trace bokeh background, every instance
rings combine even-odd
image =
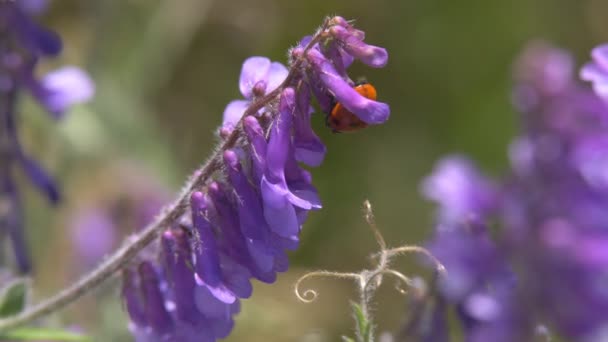
[[[173,197],[191,171],[205,160],[216,142],[215,133],[226,103],[240,96],[237,83],[242,61],[251,55],[263,55],[285,63],[287,49],[318,26],[326,15],[337,14],[356,20],[356,25],[367,32],[367,42],[387,48],[390,56],[387,68],[374,70],[355,63],[350,75],[367,77],[378,89],[379,99],[392,105],[392,116],[388,123],[353,134],[333,134],[324,127],[323,115],[314,116],[314,125],[329,149],[324,165],[312,171],[325,208],[312,214],[303,232],[301,249],[291,255],[292,266],[274,285],[256,284],[253,298],[245,301],[234,332],[226,341],[335,341],[343,334],[353,334],[349,300],[357,298],[353,284],[333,279],[307,282],[321,293],[315,304],[298,303],[293,293],[293,282],[308,270],[323,269],[355,271],[368,266],[368,256],[378,248],[360,213],[364,198],[372,202],[381,231],[390,245],[423,244],[433,229],[433,208],[420,197],[418,185],[440,156],[454,152],[469,155],[489,174],[499,176],[507,170],[506,147],[518,128],[517,115],[510,104],[511,63],[528,41],[542,39],[571,50],[580,64],[586,60],[589,48],[608,38],[608,3],[604,0],[521,0],[499,1],[475,0],[317,0],[295,1],[271,0],[115,0],[93,1],[55,0],[40,20],[63,35],[65,47],[61,57],[42,66],[48,69],[64,64],[76,64],[88,70],[98,86],[95,100],[72,110],[62,122],[55,123],[32,103],[24,103],[24,116],[21,128],[27,148],[59,179],[65,200],[56,208],[49,207],[25,182],[27,226],[35,261],[35,299],[50,295],[89,268],[107,251],[118,246],[122,237],[141,227],[159,205]],[[86,331],[97,341],[130,341],[116,279],[51,319],[52,324],[65,324]],[[373,305],[379,331],[396,331],[407,309],[403,297],[387,284]],[[416,257],[406,257],[397,267],[407,274],[428,274]]]

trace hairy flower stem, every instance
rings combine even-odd
[[[39,303],[28,308],[15,316],[0,320],[0,333],[28,323],[61,309],[97,287],[127,265],[131,259],[158,237],[161,232],[179,219],[188,209],[190,196],[193,191],[203,189],[215,172],[219,171],[222,167],[222,156],[225,151],[235,146],[242,133],[242,122],[245,117],[256,113],[262,108],[276,100],[284,88],[292,83],[298,73],[305,57],[305,53],[293,61],[288,75],[283,83],[278,88],[253,102],[247,109],[238,124],[236,129],[217,147],[209,160],[189,179],[178,198],[175,202],[165,208],[157,218],[96,268],[53,296]],[[319,42],[328,24],[328,19],[323,24],[306,47],[305,52]]]

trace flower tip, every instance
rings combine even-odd
[[[232,150],[226,150],[223,155],[224,162],[231,168],[234,169],[238,169],[240,166],[238,157],[236,153]]]
[[[199,207],[204,206],[204,195],[203,193],[199,191],[196,191],[192,193],[190,197],[192,203],[194,207],[201,208]]]
[[[601,68],[606,69],[608,69],[608,44],[602,44],[592,49],[591,54],[592,57],[595,62],[599,64]]]
[[[374,101],[370,101],[368,105],[358,112],[353,111],[359,118],[368,124],[383,124],[389,119],[390,115],[390,106],[386,103]]]

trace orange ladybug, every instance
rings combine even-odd
[[[369,125],[360,119],[354,114],[347,109],[338,101],[333,107],[330,113],[326,117],[326,124],[334,133],[353,132],[364,128]],[[355,91],[364,97],[371,100],[376,100],[377,94],[375,87],[366,81],[365,81],[358,84],[354,87]]]

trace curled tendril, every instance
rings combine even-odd
[[[397,283],[396,287],[397,291],[404,294],[408,291],[398,285],[403,284],[409,287],[413,287],[412,283],[413,284],[412,280],[403,274],[395,270],[391,269],[382,269],[373,273],[367,278],[362,287],[362,292],[367,293],[369,285],[372,283],[374,279],[382,277],[384,275],[391,275],[397,278]],[[378,287],[381,281],[378,281]]]
[[[301,292],[300,286],[303,281],[309,278],[314,277],[331,277],[341,279],[351,279],[360,280],[362,276],[357,273],[345,273],[330,271],[313,271],[315,272],[310,272],[304,275],[297,280],[294,287],[294,292],[297,298],[301,301],[305,303],[310,303],[317,299],[318,293],[312,289],[308,289],[303,292]]]
[[[424,248],[419,246],[407,245],[403,245],[405,246],[398,247],[384,251],[391,257],[397,255],[401,255],[411,253],[419,253],[424,255],[427,257],[435,264],[437,272],[443,275],[447,275],[447,271],[445,267],[431,252]]]

